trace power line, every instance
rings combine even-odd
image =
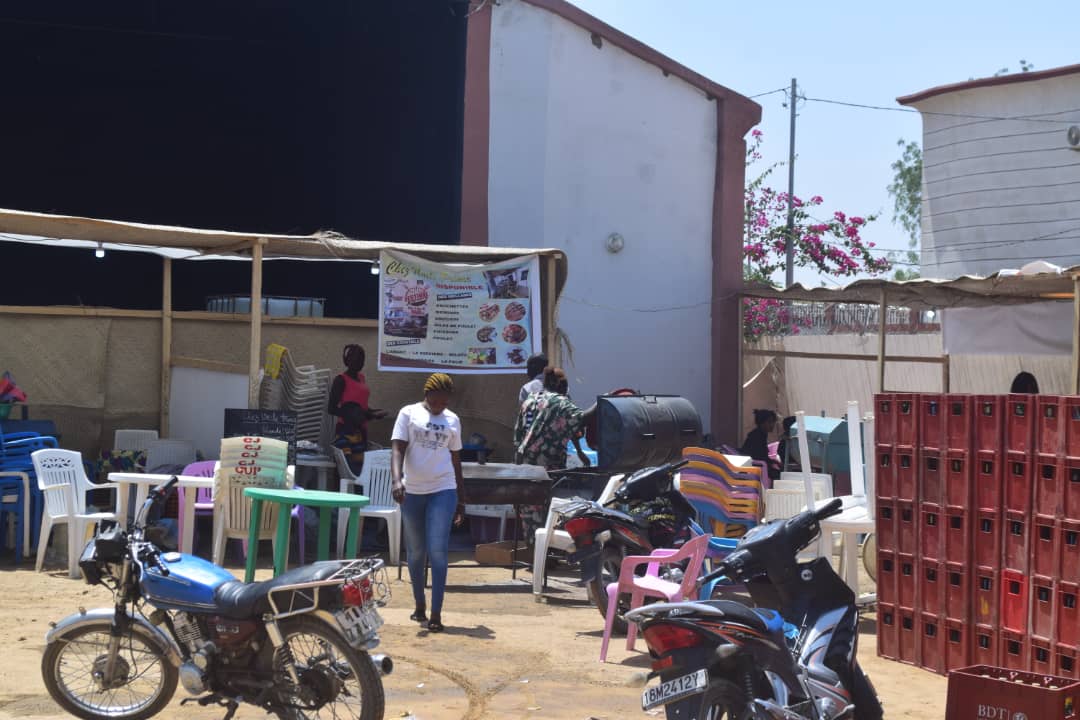
[[[785,92],[789,89],[786,87],[782,87],[777,89],[749,96],[748,97],[749,99],[753,99],[770,95],[781,92]]]
[[[959,113],[952,113],[932,111],[921,111],[917,109],[880,106],[836,100],[821,98],[804,97],[807,102],[817,102],[856,108],[895,112],[912,113],[927,115],[994,121],[1014,121],[1037,122],[1059,124],[1075,124],[1077,120],[1056,120],[1033,116],[1015,116],[1011,117],[997,116],[987,116]]]

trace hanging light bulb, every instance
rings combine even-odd
[[[98,242],[97,247],[95,251],[95,258],[101,259],[105,257],[105,250],[102,242]]]
[[[380,266],[378,261],[373,261],[370,271],[372,275],[380,275]]]

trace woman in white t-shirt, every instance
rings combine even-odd
[[[402,408],[398,414],[392,436],[391,469],[394,499],[402,506],[409,570],[416,610],[409,619],[426,624],[429,632],[442,632],[441,611],[448,569],[448,549],[451,524],[460,524],[464,518],[464,505],[459,501],[464,498],[460,451],[462,447],[460,419],[448,407],[453,391],[453,380],[445,373],[434,373],[424,384],[425,401]],[[430,559],[432,573],[431,614],[429,619],[426,612],[425,591],[426,563]]]

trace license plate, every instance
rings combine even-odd
[[[707,685],[707,672],[704,668],[693,673],[682,676],[653,687],[647,688],[642,695],[642,710],[648,710],[661,705],[665,705],[693,694],[704,692]]]
[[[368,608],[349,606],[335,612],[336,617],[348,641],[355,646],[364,646],[367,641],[383,624],[382,618],[374,607]]]

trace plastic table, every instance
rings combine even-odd
[[[214,479],[199,477],[178,475],[178,487],[193,490],[183,494],[184,499],[180,512],[184,514],[183,531],[179,539],[179,548],[182,553],[190,554],[193,550],[196,490],[202,488],[214,489]],[[174,476],[166,474],[109,473],[110,482],[121,484],[135,484],[144,501],[150,489],[166,482]],[[128,492],[119,492],[117,520],[124,528],[127,524]],[[135,509],[142,507],[140,502]]]
[[[330,524],[333,510],[349,509],[349,515],[346,548],[356,548],[359,513],[359,509],[369,504],[369,498],[358,494],[311,490],[263,488],[250,487],[244,489],[244,495],[252,500],[249,535],[249,550],[246,563],[245,582],[252,582],[254,576],[263,502],[281,504],[277,520],[274,554],[274,577],[285,571],[287,563],[291,509],[296,505],[320,508],[318,548],[318,560],[329,560]]]

